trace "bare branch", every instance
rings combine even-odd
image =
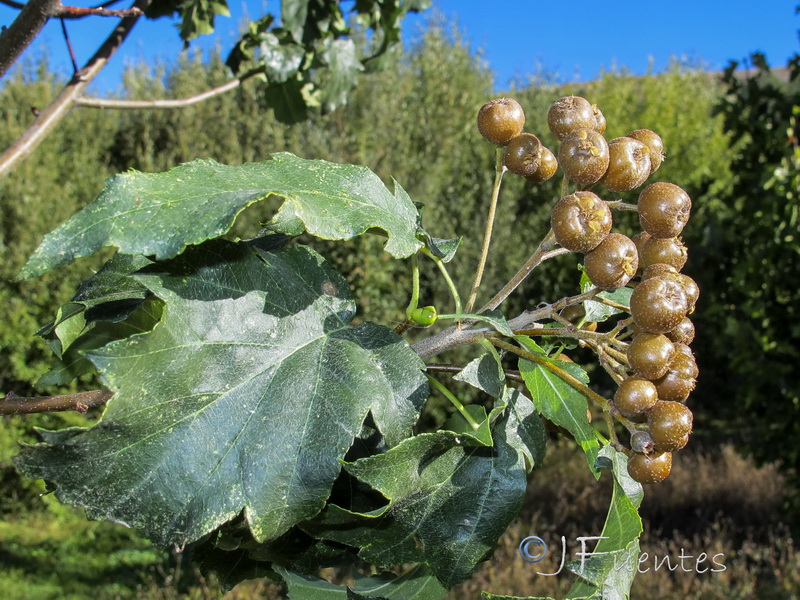
[[[0,415],[24,414],[50,412],[75,410],[79,412],[85,412],[90,408],[103,405],[113,396],[113,392],[107,389],[102,389],[65,395],[34,397],[21,397],[9,392],[4,398],[0,399]]]
[[[20,162],[29,155],[67,114],[84,88],[99,74],[110,58],[123,42],[141,16],[131,16],[123,18],[97,52],[73,78],[46,109],[41,111],[37,119],[12,146],[0,155],[0,177],[5,176]],[[151,0],[136,0],[135,7],[143,11],[149,4]]]
[[[63,6],[57,16],[64,19],[80,19],[90,16],[119,17],[140,16],[144,13],[141,9],[135,6],[129,9],[121,9],[117,10],[100,7],[96,8],[88,8],[67,6]]]
[[[40,32],[48,19],[58,14],[62,7],[61,0],[30,0],[25,5],[21,7],[21,11],[12,24],[0,33],[0,77],[1,79],[22,53],[32,42]]]
[[[102,109],[164,109],[181,108],[199,103],[237,88],[245,81],[259,74],[263,73],[263,69],[259,68],[250,71],[217,87],[192,96],[179,99],[131,100],[121,99],[112,99],[85,97],[80,96],[75,98],[74,103],[79,106]]]

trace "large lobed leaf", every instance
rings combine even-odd
[[[111,178],[97,199],[45,237],[20,274],[20,278],[36,276],[109,245],[116,246],[124,254],[152,256],[159,260],[175,257],[188,246],[221,236],[230,230],[237,215],[248,206],[273,194],[285,198],[273,229],[298,234],[304,231],[324,239],[347,240],[376,228],[388,235],[386,250],[396,257],[408,257],[423,245],[417,238],[419,214],[407,194],[397,184],[393,195],[375,174],[365,167],[302,159],[287,153],[277,153],[268,161],[237,166],[226,166],[209,159],[190,162],[163,173],[150,174],[131,172]]]
[[[369,412],[391,446],[409,435],[428,392],[421,361],[402,338],[377,324],[349,325],[356,308],[343,279],[308,247],[268,249],[269,239],[257,245],[214,241],[193,249],[176,260],[153,266],[136,277],[167,305],[165,315],[153,331],[126,339],[87,354],[115,394],[96,427],[43,433],[45,443],[26,448],[16,460],[23,473],[52,481],[61,500],[86,508],[89,517],[110,519],[141,528],[149,538],[163,545],[193,542],[243,512],[256,541],[273,539],[322,510],[343,459]]]

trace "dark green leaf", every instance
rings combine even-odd
[[[289,600],[376,600],[380,599],[391,600],[441,600],[448,591],[430,574],[430,570],[420,565],[398,577],[384,576],[376,576],[357,579],[354,588],[344,588],[315,577],[294,573],[280,567],[274,569],[287,581]]]
[[[505,376],[501,366],[493,354],[487,353],[473,360],[464,367],[464,369],[454,376],[455,380],[467,383],[489,395],[494,398],[501,398],[505,385]]]
[[[597,436],[587,417],[588,403],[586,397],[569,384],[549,370],[537,364],[521,358],[519,362],[519,368],[537,411],[545,418],[569,431],[586,454],[587,461],[594,474],[599,477],[595,464],[600,446]],[[543,359],[563,370],[585,384],[589,381],[585,371],[577,364],[546,357],[544,353],[534,341],[524,336],[517,336],[516,339],[530,352],[541,355]]]
[[[238,214],[249,205],[274,193],[287,199],[279,213],[279,220],[294,216],[302,220],[308,232],[324,239],[346,240],[360,235],[373,228],[383,230],[388,236],[386,250],[395,257],[408,257],[423,245],[416,239],[418,214],[405,192],[397,185],[394,194],[390,193],[377,176],[367,168],[299,158],[287,153],[273,154],[273,160],[233,167],[219,164],[212,160],[200,160],[185,164],[164,173],[150,174],[131,172],[109,179],[100,197],[48,235],[20,273],[20,279],[39,275],[82,256],[90,255],[105,245],[116,245],[124,254],[153,255],[159,259],[175,257],[188,245],[198,244],[228,232]]]
[[[497,540],[517,513],[524,497],[526,482],[523,456],[507,442],[509,421],[501,416],[492,432],[495,445],[491,448],[464,446],[459,435],[446,431],[424,434],[409,439],[384,454],[359,460],[345,465],[349,473],[372,486],[391,501],[383,516],[352,515],[353,523],[349,528],[340,523],[334,527],[316,526],[313,535],[361,547],[360,557],[383,567],[410,562],[423,562],[429,565],[440,581],[449,587],[468,578],[477,564],[491,553]]]
[[[116,342],[88,355],[115,394],[98,424],[89,430],[45,434],[45,443],[29,447],[16,459],[20,469],[32,476],[52,480],[62,501],[84,507],[91,517],[115,520],[140,528],[157,543],[178,545],[198,539],[243,512],[256,541],[272,540],[322,510],[346,453],[370,409],[377,425],[391,445],[409,436],[427,392],[421,361],[404,340],[386,328],[368,323],[350,327],[355,308],[344,279],[329,268],[320,256],[303,246],[266,252],[250,245],[217,241],[200,246],[137,277],[167,305],[165,316],[153,332]]]
[[[65,351],[53,359],[50,370],[36,382],[36,387],[58,386],[65,385],[82,375],[95,372],[95,366],[83,355],[87,351],[98,349],[113,341],[127,338],[133,335],[149,331],[159,322],[163,314],[163,303],[154,297],[143,302],[132,311],[128,318],[121,322],[103,321],[94,321],[87,323],[80,314],[65,322],[56,329]],[[62,327],[71,324],[84,324],[79,332],[62,331]]]

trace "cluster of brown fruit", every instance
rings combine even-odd
[[[694,337],[694,327],[689,318],[699,294],[697,283],[680,272],[687,260],[687,250],[679,237],[690,216],[691,200],[684,190],[672,183],[656,182],[641,190],[637,206],[642,232],[632,238],[611,231],[613,222],[610,206],[591,190],[581,189],[560,199],[551,213],[551,227],[556,240],[564,248],[584,254],[584,271],[595,286],[607,290],[625,287],[638,272],[642,274],[632,293],[630,309],[634,336],[627,349],[628,370],[617,391],[611,406],[632,428],[629,475],[642,483],[655,483],[669,476],[673,452],[685,446],[692,429],[692,412],[684,405],[699,373],[690,345]],[[662,139],[654,132],[643,128],[607,142],[603,135],[607,124],[601,111],[582,97],[570,96],[557,100],[548,111],[548,126],[560,142],[557,157],[532,134],[522,132],[526,118],[518,101],[508,98],[495,99],[482,107],[478,115],[478,129],[488,141],[504,147],[503,155],[505,168],[534,182],[550,179],[560,165],[565,177],[582,189],[598,183],[611,192],[624,192],[640,188],[665,158]]]

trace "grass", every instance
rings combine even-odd
[[[647,552],[650,570],[635,577],[632,598],[727,600],[735,599],[786,600],[800,597],[800,557],[783,509],[787,496],[786,479],[773,464],[758,468],[726,446],[704,451],[682,451],[667,482],[648,488],[641,512],[646,527],[641,539],[641,552]],[[79,511],[65,508],[46,496],[37,510],[8,510],[7,504],[0,527],[0,589],[4,600],[140,599],[145,600],[284,599],[279,587],[265,580],[246,581],[226,594],[213,578],[205,578],[174,556],[156,550],[134,532],[109,523],[88,522]],[[452,590],[447,600],[478,599],[482,590],[506,595],[563,597],[574,580],[569,573],[547,578],[536,572],[556,572],[560,560],[560,536],[566,536],[568,557],[579,549],[576,537],[600,534],[610,493],[608,482],[595,483],[585,466],[585,459],[569,445],[553,444],[544,467],[533,476],[523,510],[499,542],[493,557],[468,581]],[[535,566],[520,560],[517,544],[527,535],[538,535],[556,549]],[[680,564],[681,553],[696,557],[702,552],[726,565],[723,572],[696,573],[692,560]],[[653,557],[669,557],[671,572],[664,563],[657,571],[653,566]],[[714,568],[709,558],[703,564]]]

